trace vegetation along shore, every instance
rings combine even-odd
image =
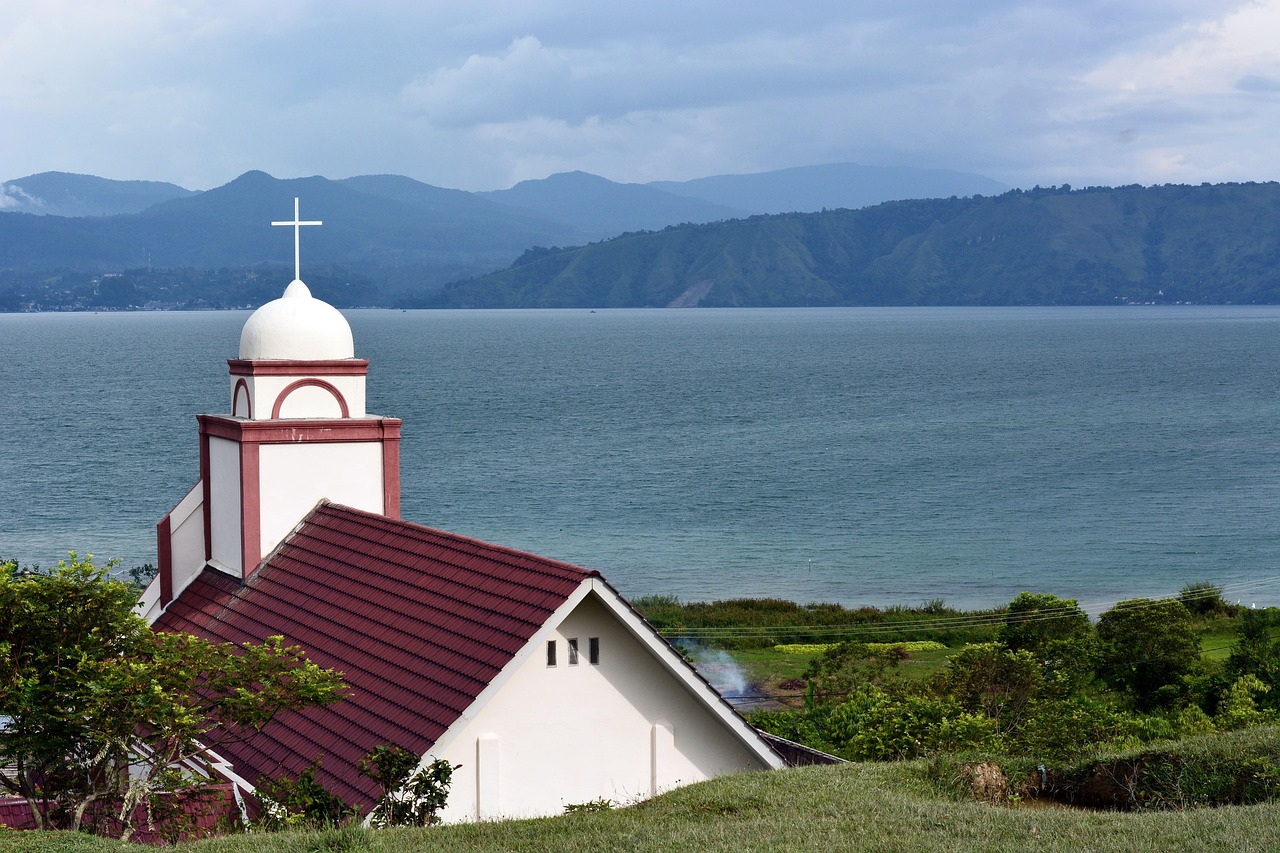
[[[763,599],[687,603],[665,596],[638,599],[635,607],[694,660],[726,660],[745,674],[731,698],[757,727],[829,755],[834,764],[718,779],[638,803],[602,801],[570,805],[562,818],[449,827],[368,829],[357,816],[325,809],[330,801],[305,778],[273,780],[276,810],[261,812],[248,833],[215,825],[179,836],[184,848],[215,851],[497,849],[775,849],[832,849],[833,845],[872,850],[1024,849],[1029,838],[1041,849],[1275,849],[1280,843],[1280,640],[1280,608],[1251,609],[1227,603],[1212,583],[1193,583],[1173,598],[1123,600],[1092,621],[1073,599],[1025,592],[1000,609],[960,612],[935,601],[916,607],[856,608]],[[1,831],[0,850],[99,850],[120,842],[78,833]],[[36,601],[43,583],[6,562],[6,595]],[[126,584],[73,559],[74,577],[96,594],[116,592]],[[20,646],[5,637],[6,670],[20,679]],[[7,690],[5,714],[19,707],[21,691]]]

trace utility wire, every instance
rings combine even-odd
[[[851,634],[873,634],[989,627],[1045,621],[1062,618],[1077,618],[1087,610],[1110,610],[1120,601],[1015,612],[968,614],[930,618],[926,617],[889,623],[760,627],[756,626],[662,628],[663,635],[693,639],[771,637],[780,638],[796,635],[836,637]],[[1280,575],[1152,599],[1131,599],[1133,609],[1146,609],[1157,606],[1171,598],[1186,602],[1203,600],[1255,591],[1280,584]]]

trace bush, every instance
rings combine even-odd
[[[1280,796],[1280,731],[1270,726],[1230,733],[1195,736],[1157,748],[1145,748],[1097,758],[1051,772],[1047,793],[1058,799],[1087,805],[1127,809],[1256,804]]]
[[[315,828],[341,825],[355,816],[356,812],[323,786],[314,776],[321,761],[318,760],[297,774],[295,779],[283,775],[258,781],[255,794],[262,808],[255,827],[270,832],[304,828]]]
[[[1177,599],[1192,614],[1198,616],[1206,616],[1214,614],[1229,615],[1237,609],[1222,599],[1223,587],[1208,581],[1201,581],[1187,584],[1180,590]]]
[[[1181,695],[1180,680],[1200,658],[1200,645],[1192,629],[1190,615],[1183,603],[1170,599],[1135,599],[1120,602],[1101,616],[1096,629],[1101,647],[1100,675],[1107,682],[1130,692],[1137,706],[1143,710],[1169,705]]]

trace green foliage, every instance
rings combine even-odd
[[[1214,718],[1214,723],[1220,731],[1230,731],[1262,725],[1274,725],[1277,721],[1276,712],[1259,709],[1256,697],[1270,692],[1271,688],[1252,674],[1245,674],[1235,680],[1220,703]]]
[[[1091,758],[1053,771],[1052,793],[1056,798],[1097,806],[1126,809],[1237,805],[1265,802],[1280,796],[1280,730],[1269,726],[1225,734],[1207,734],[1162,745]]]
[[[1128,733],[1132,716],[1115,708],[1111,703],[1095,696],[1078,694],[1038,699],[1027,708],[1021,727],[1007,738],[1006,745],[1010,753],[1047,758],[1061,758],[1079,754],[1098,744],[1115,741]]]
[[[1261,610],[1245,610],[1241,618],[1240,638],[1228,657],[1226,669],[1230,675],[1237,678],[1246,675],[1253,675],[1269,689],[1259,700],[1261,705],[1272,710],[1280,710],[1280,641],[1272,637],[1280,621],[1280,609],[1268,608]]]
[[[1097,652],[1096,637],[1087,616],[1074,599],[1063,599],[1054,595],[1023,592],[1013,599],[1008,606],[1004,623],[999,632],[999,640],[1012,650],[1025,650],[1043,663],[1047,675],[1060,674],[1069,682],[1069,688],[1078,686],[1092,674]]]
[[[1198,616],[1203,616],[1211,614],[1230,614],[1235,608],[1227,603],[1222,599],[1223,587],[1208,581],[1200,581],[1185,585],[1178,594],[1178,601],[1184,605],[1191,614]]]
[[[957,624],[957,616],[993,616],[999,611],[960,612],[933,601],[920,608],[846,608],[838,604],[822,603],[801,604],[779,599],[735,599],[706,602],[681,602],[670,596],[640,598],[632,602],[636,609],[666,637],[695,639],[729,649],[761,649],[785,643],[831,644],[833,638],[852,642],[895,644],[916,641],[929,641],[952,645],[995,639],[996,627],[979,619],[977,625]]]
[[[838,703],[844,701],[860,687],[866,685],[882,685],[897,682],[895,671],[902,659],[902,653],[896,651],[897,647],[874,649],[863,643],[849,642],[831,647],[810,663],[803,676],[809,686],[809,695],[814,702],[834,701]]]
[[[37,826],[110,831],[102,817],[111,813],[126,837],[131,834],[137,806],[149,804],[173,779],[172,770],[258,729],[283,710],[333,702],[341,697],[341,676],[308,662],[298,647],[286,647],[279,636],[260,644],[219,644],[181,634],[156,634],[133,611],[137,588],[74,554],[51,572],[18,574],[12,562],[0,566],[0,714],[11,718],[0,739],[0,786],[28,801]]]
[[[321,763],[318,758],[313,764],[306,767],[292,779],[284,775],[259,780],[255,787],[261,810],[255,828],[270,832],[341,825],[354,817],[357,812],[316,780],[316,771]]]
[[[1190,613],[1180,602],[1172,599],[1132,599],[1118,603],[1099,618],[1097,632],[1100,643],[1100,676],[1109,683],[1129,691],[1138,707],[1145,710],[1174,703],[1180,694],[1178,687],[1181,677],[1189,672],[1200,656],[1200,646],[1192,628]]]
[[[598,798],[587,802],[567,804],[564,809],[564,814],[581,814],[608,811],[613,809],[614,805],[611,800],[603,798]]]
[[[382,794],[370,813],[369,819],[372,826],[424,826],[436,824],[440,820],[438,813],[446,803],[453,772],[458,766],[438,758],[423,766],[417,754],[398,746],[379,745],[358,763],[360,772],[378,783],[382,789]]]
[[[873,652],[878,652],[896,649],[909,653],[924,651],[940,651],[948,648],[944,644],[934,641],[909,641],[898,643],[864,643],[865,648]],[[810,656],[822,654],[840,645],[839,643],[792,643],[775,645],[773,649],[785,654],[804,655]]]
[[[1045,681],[1041,665],[1031,653],[1025,650],[1012,650],[999,643],[969,645],[948,661],[947,668],[938,680],[937,691],[955,701],[968,712],[981,715],[990,720],[997,732],[1004,734],[1012,731],[1020,725],[1031,702],[1038,694]]]

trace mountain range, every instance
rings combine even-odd
[[[329,225],[322,239],[309,239],[307,255],[314,263],[419,269],[428,287],[457,276],[504,267],[531,246],[577,245],[639,230],[652,230],[686,222],[701,223],[771,212],[778,183],[795,183],[794,198],[802,198],[816,175],[826,175],[827,198],[844,195],[847,206],[861,206],[867,197],[866,168],[835,165],[794,171],[794,181],[772,174],[718,177],[715,191],[731,185],[734,206],[706,200],[684,184],[667,185],[673,191],[640,184],[621,184],[581,172],[560,174],[500,191],[475,193],[436,187],[401,176],[381,175],[332,180],[320,177],[279,180],[260,172],[249,172],[216,189],[195,193],[168,183],[111,180],[84,175],[45,173],[8,181],[0,189],[0,270],[70,269],[102,272],[149,265],[197,268],[250,265],[288,260],[289,236],[264,226],[287,215],[292,197],[301,196],[309,218],[320,217]],[[950,195],[980,185],[997,192],[1008,187],[967,174],[898,169],[874,171],[886,193],[892,176],[925,195]]]
[[[859,209],[761,216],[629,235],[575,249],[530,251],[508,269],[450,286],[416,304],[446,307],[727,307],[853,305],[1085,305],[1145,303],[1280,303],[1280,183],[1070,189],[1066,187],[1014,190],[998,196],[896,201]]]
[[[291,273],[291,233],[267,224],[290,216],[292,198],[301,197],[303,219],[324,219],[324,230],[303,235],[303,275],[316,294],[340,306],[377,305],[446,307],[1113,304],[1119,302],[1280,302],[1280,189],[1271,184],[1008,190],[979,176],[834,164],[753,175],[717,176],[682,183],[620,184],[579,171],[492,192],[474,193],[435,187],[399,175],[281,179],[251,171],[219,188],[197,193],[169,184],[47,173],[6,182],[0,194],[0,311],[98,308],[209,308],[254,305],[277,295]],[[921,198],[882,200],[893,191]]]

